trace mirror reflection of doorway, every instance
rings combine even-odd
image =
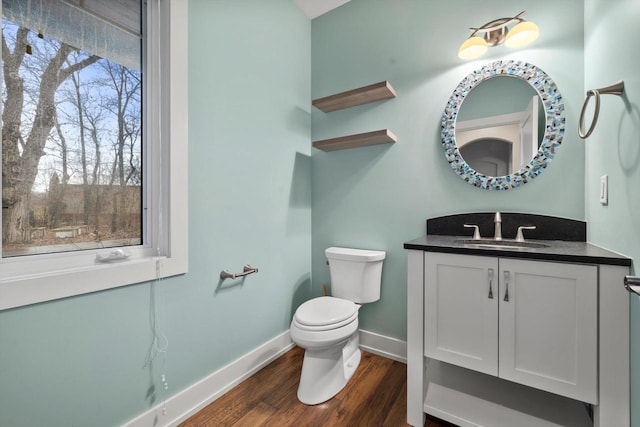
[[[538,99],[535,95],[530,101],[524,111],[456,122],[456,144],[464,161],[478,172],[488,176],[503,176],[512,174],[528,164],[538,151],[539,141]]]
[[[479,173],[489,176],[504,176],[510,174],[512,159],[512,150],[513,144],[509,141],[490,138],[482,138],[472,141],[470,141],[460,148],[460,155]]]

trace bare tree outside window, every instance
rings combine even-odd
[[[140,71],[88,52],[3,18],[2,29],[2,57],[4,62],[2,96],[2,253],[3,257],[142,244],[142,83]]]

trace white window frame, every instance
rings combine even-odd
[[[146,131],[148,141],[160,141],[161,150],[151,148],[151,143],[146,144],[153,166],[150,174],[146,174],[145,193],[148,197],[145,203],[149,226],[145,228],[152,233],[147,246],[126,248],[132,255],[125,261],[102,263],[96,261],[96,254],[110,253],[110,249],[4,258],[0,260],[0,310],[69,297],[186,273],[188,268],[188,22],[188,0],[153,0],[148,2],[147,65],[144,69],[146,74]]]

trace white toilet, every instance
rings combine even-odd
[[[361,354],[359,347],[358,316],[359,304],[377,301],[380,297],[382,264],[386,254],[384,251],[378,251],[332,247],[324,250],[329,263],[332,296],[318,297],[304,303],[297,309],[292,321],[290,329],[291,339],[299,346],[305,349],[302,371],[297,396],[302,403],[310,405],[318,404],[330,399],[344,387],[359,365]]]

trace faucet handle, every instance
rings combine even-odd
[[[524,242],[525,240],[523,234],[523,230],[532,230],[536,229],[536,226],[522,226],[518,227],[516,238],[515,240],[518,242]]]
[[[464,224],[464,227],[467,228],[474,228],[473,240],[480,240],[481,238],[481,236],[479,230],[479,226],[474,224]]]

